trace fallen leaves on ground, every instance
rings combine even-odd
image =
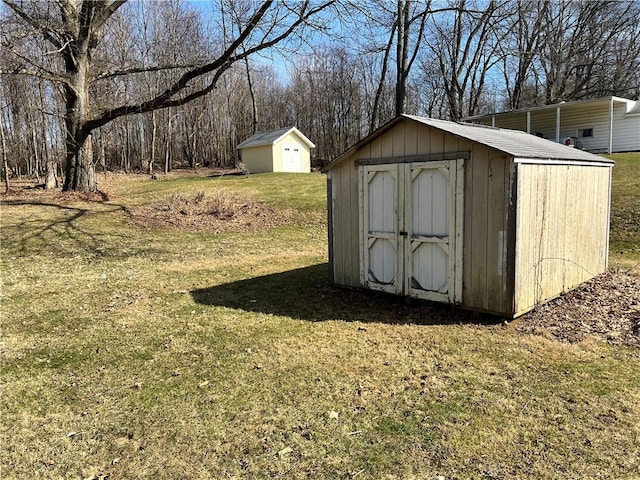
[[[640,276],[614,272],[608,272],[598,276],[553,300],[536,308],[515,324],[520,332],[544,335],[565,342],[576,343],[594,337],[615,345],[625,344],[640,349]]]

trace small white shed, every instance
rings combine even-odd
[[[241,160],[250,173],[277,172],[309,173],[311,169],[310,150],[316,146],[294,126],[280,129],[256,133],[238,145],[237,149]]]
[[[376,290],[394,294],[447,303],[513,318],[607,270],[612,160],[517,131],[403,115],[393,120],[352,147],[325,167],[328,178],[329,263],[333,282],[338,285]]]

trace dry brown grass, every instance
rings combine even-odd
[[[325,190],[322,176],[265,176],[258,178],[128,180],[109,189],[109,202],[40,200],[14,201],[2,204],[2,371],[1,420],[2,478],[159,478],[390,478],[445,479],[640,478],[640,350],[587,338],[577,343],[563,343],[446,307],[366,293],[333,289],[329,284],[326,262],[326,230],[318,197]],[[201,190],[205,199],[222,190],[260,201],[279,213],[293,204],[301,214],[288,224],[248,232],[192,233],[150,225],[142,228],[127,221],[127,209],[158,203],[179,194],[192,201]]]
[[[226,191],[218,191],[207,196],[202,190],[191,196],[178,193],[167,194],[159,201],[151,204],[134,207],[128,210],[132,221],[138,225],[153,227],[166,227],[188,232],[203,232],[216,233],[236,231],[254,232],[287,224],[293,222],[295,212],[278,210],[260,201]]]

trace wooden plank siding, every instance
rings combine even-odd
[[[328,179],[331,184],[332,199],[328,200],[332,203],[331,210],[332,216],[331,241],[334,247],[332,251],[332,268],[334,284],[356,287],[360,285],[360,269],[359,262],[360,254],[359,231],[358,194],[358,170],[352,162],[343,162],[340,166],[330,171]]]
[[[473,146],[472,160],[466,164],[464,247],[464,275],[463,304],[468,307],[491,312],[504,312],[510,301],[508,297],[508,268],[507,261],[509,198],[510,173],[508,156],[482,145]]]
[[[605,271],[607,266],[608,222],[602,222],[602,218],[608,218],[611,168],[594,166],[589,167],[570,165],[538,165],[518,164],[517,169],[518,183],[517,200],[515,274],[515,316],[519,315],[533,308],[536,304],[550,299]],[[586,196],[581,192],[590,192]]]
[[[488,155],[487,190],[487,213],[486,274],[484,288],[486,292],[486,310],[504,312],[508,305],[507,292],[507,266],[506,261],[508,244],[507,240],[509,189],[510,184],[509,173],[509,158],[499,153],[489,150]],[[483,287],[477,285],[478,289]]]
[[[353,153],[351,157],[330,171],[333,195],[332,201],[334,256],[333,272],[335,284],[350,286],[361,286],[359,262],[362,254],[358,247],[359,221],[356,163],[375,163],[376,158],[389,162],[395,157],[408,157],[423,155],[432,155],[435,161],[438,155],[450,153],[464,152],[464,157],[472,157],[464,162],[464,192],[460,192],[464,200],[464,215],[461,227],[462,234],[459,240],[463,242],[462,276],[462,304],[467,307],[486,311],[501,312],[512,303],[507,296],[507,230],[510,174],[508,157],[500,152],[427,126],[411,122],[402,122]]]
[[[493,313],[513,318],[606,270],[607,266],[611,165],[594,158],[578,159],[514,157],[514,153],[478,140],[470,140],[439,127],[408,119],[397,121],[346,153],[328,172],[331,207],[330,231],[332,272],[334,284],[352,287],[365,287],[363,234],[365,210],[360,199],[361,171],[395,163],[399,172],[405,172],[422,162],[441,162],[464,159],[455,163],[456,178],[463,179],[463,187],[456,190],[456,216],[455,238],[450,245],[462,245],[462,255],[454,267],[455,292],[462,292],[453,302],[469,309]],[[398,185],[398,193],[407,204],[407,186]]]

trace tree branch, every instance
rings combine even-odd
[[[157,66],[141,67],[135,67],[127,69],[117,70],[102,73],[93,78],[93,81],[98,81],[110,78],[132,74],[150,72],[155,72],[159,71],[181,69],[192,68],[202,66],[200,65],[155,65]]]
[[[33,60],[22,54],[14,50],[11,50],[11,53],[16,57],[22,60],[26,63],[37,69],[37,71],[41,72],[45,74],[53,77],[54,76],[59,75],[61,79],[65,79],[65,77],[54,72],[49,69],[44,67]],[[24,65],[17,67],[9,71],[16,71],[24,69]]]
[[[49,72],[42,71],[30,70],[23,68],[17,68],[10,70],[0,69],[0,75],[23,75],[35,77],[43,79],[54,82],[62,83],[70,87],[71,87],[69,81],[65,77]]]
[[[301,24],[306,23],[309,18],[314,15],[334,4],[338,0],[330,0],[317,7],[310,10],[304,15],[301,14],[298,20],[291,25],[285,32],[269,41],[265,42],[264,41],[240,54],[230,57],[233,63],[259,51],[273,46],[291,35]],[[303,11],[307,8],[309,2],[305,0]]]
[[[103,3],[103,8],[94,16],[93,23],[93,30],[94,32],[100,29],[104,24],[127,0],[114,0],[111,4],[107,4],[105,0]]]
[[[64,45],[63,36],[52,28],[45,25],[39,22],[31,16],[26,13],[21,7],[11,0],[2,0],[6,5],[28,24],[36,30],[43,34],[43,36],[57,48],[62,50]],[[58,36],[60,38],[56,38],[54,35]]]
[[[186,72],[173,84],[152,99],[137,104],[118,107],[100,112],[87,123],[87,128],[91,130],[102,126],[119,117],[127,115],[147,112],[158,109],[182,105],[207,94],[215,88],[218,80],[234,63],[252,54],[273,46],[291,35],[297,27],[306,22],[310,16],[314,15],[334,4],[336,0],[329,0],[317,7],[307,10],[310,0],[305,0],[299,18],[294,22],[281,34],[268,41],[263,41],[251,48],[238,54],[234,54],[243,43],[257,27],[273,3],[273,0],[265,0],[261,6],[254,12],[244,29],[219,57],[212,62],[203,65]],[[207,86],[183,97],[172,98],[178,93],[186,89],[191,81],[212,72],[215,72],[212,80]]]

